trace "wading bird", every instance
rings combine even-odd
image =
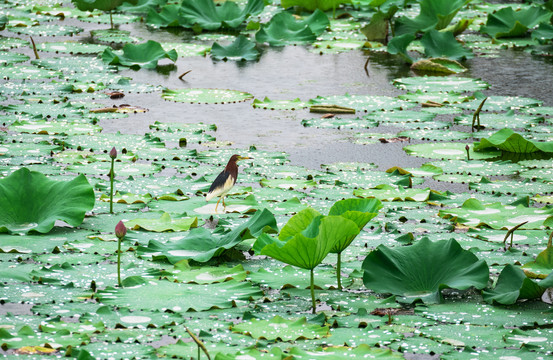
[[[232,155],[225,168],[217,177],[212,184],[210,188],[206,197],[206,201],[210,201],[213,197],[220,196],[215,208],[215,212],[217,212],[217,206],[222,199],[223,207],[226,208],[224,201],[225,196],[235,184],[237,179],[238,172],[238,168],[237,161],[248,159],[252,159],[248,157],[244,157],[234,154],[236,155]]]

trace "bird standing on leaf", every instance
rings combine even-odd
[[[206,197],[206,201],[210,201],[213,197],[220,196],[215,208],[215,212],[217,212],[217,206],[222,199],[223,207],[226,208],[224,201],[225,196],[235,184],[237,179],[238,172],[238,168],[237,161],[248,159],[252,159],[248,157],[244,157],[234,154],[236,155],[232,155],[225,168],[217,177],[212,184],[210,188]]]

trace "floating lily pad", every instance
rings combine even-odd
[[[467,158],[467,152],[465,148],[467,144],[463,143],[449,143],[427,143],[411,145],[403,147],[407,154],[419,157],[424,157],[442,159],[456,159],[461,160]],[[472,145],[469,149],[470,159],[485,159],[497,157],[501,155],[501,151],[493,150],[474,152]]]
[[[255,319],[233,326],[231,330],[249,335],[256,339],[291,341],[299,339],[308,339],[319,338],[327,336],[329,332],[329,327],[316,324],[309,324],[305,318],[287,320],[277,315],[271,320],[261,320]],[[267,332],[268,327],[274,331]]]
[[[97,30],[92,30],[91,35],[97,40],[101,42],[112,43],[119,43],[123,44],[128,43],[136,43],[144,40],[135,36],[131,36],[129,31],[117,29],[99,29]]]
[[[14,32],[18,34],[23,34],[31,36],[72,36],[77,34],[83,31],[84,29],[79,27],[68,25],[60,25],[42,24],[44,25],[39,25],[27,27],[10,28],[10,31]]]
[[[478,79],[455,77],[446,77],[424,76],[422,77],[415,77],[395,79],[392,84],[399,88],[411,91],[415,91],[419,90],[427,92],[451,92],[449,91],[458,92],[471,92],[488,88],[490,86],[485,82]]]
[[[482,176],[516,175],[522,168],[519,164],[513,163],[510,161],[496,161],[494,162],[482,160],[458,160],[450,159],[452,160],[440,161],[436,161],[429,163],[429,164],[442,169],[444,173],[453,174],[462,174]]]
[[[176,283],[168,281],[149,281],[144,284],[131,287],[113,289],[109,287],[104,290],[98,291],[97,296],[104,304],[113,304],[119,307],[128,307],[134,309],[154,310],[167,309],[173,312],[183,313],[191,309],[198,311],[204,311],[213,308],[229,308],[233,306],[233,302],[242,300],[243,301],[261,296],[262,292],[258,288],[243,282],[230,281],[222,283],[205,285]],[[206,297],[207,292],[210,296]]]
[[[462,140],[471,137],[471,134],[464,132],[453,130],[427,129],[429,130],[411,130],[399,132],[397,135],[399,137],[407,137],[413,139],[428,140],[437,141],[441,141]]]
[[[353,191],[354,196],[369,198],[376,198],[382,201],[417,201],[422,202],[430,200],[437,197],[442,197],[442,194],[429,188],[423,189],[419,189],[405,188],[401,186],[394,186],[383,184],[384,185],[379,185],[372,189],[357,189]]]
[[[498,129],[507,128],[523,128],[535,125],[539,123],[543,122],[543,118],[537,116],[516,114],[511,110],[506,113],[484,113],[480,114],[480,124],[488,128]],[[471,126],[473,115],[461,115],[454,118],[454,122],[460,125]]]
[[[293,110],[305,108],[310,106],[309,102],[302,101],[298,98],[291,100],[272,100],[267,97],[266,96],[263,100],[255,99],[252,104],[253,108],[258,108],[274,110]]]
[[[77,54],[97,54],[102,52],[109,47],[105,45],[93,44],[85,44],[77,42],[44,42],[36,45],[38,51],[42,51],[58,53]]]
[[[169,51],[175,49],[179,57],[204,56],[208,53],[211,47],[207,45],[202,44],[190,43],[161,43],[161,45],[165,51]]]
[[[520,227],[523,229],[540,229],[546,219],[553,214],[553,209],[549,209],[529,208],[522,205],[515,206],[511,205],[504,205],[498,202],[489,204],[484,204],[476,199],[469,199],[458,209],[440,210],[438,215],[457,223],[472,227],[478,227],[487,226],[496,229],[509,229],[526,221],[528,222]]]
[[[194,103],[213,104],[220,104],[241,102],[252,99],[254,96],[248,93],[235,90],[213,89],[199,89],[179,89],[175,90],[167,89],[163,90],[162,98],[169,101]]]
[[[125,222],[125,226],[130,229],[138,230],[141,229],[148,231],[158,232],[169,231],[185,231],[198,226],[198,219],[195,217],[173,218],[167,213],[163,213],[161,217],[156,219],[144,218],[138,218]]]
[[[385,96],[354,95],[353,95],[345,94],[347,95],[339,95],[323,97],[319,96],[309,101],[314,105],[335,105],[348,107],[360,111],[369,112],[381,110],[396,110],[410,108],[416,105],[393,98]]]

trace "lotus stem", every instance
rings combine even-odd
[[[513,243],[514,231],[516,230],[525,224],[528,223],[528,220],[517,225],[512,228],[507,232],[503,241],[504,245],[504,249],[507,250],[506,243],[507,240],[510,234],[511,238],[509,248],[509,249],[512,247]]]
[[[487,97],[483,99],[483,100],[473,115],[472,121],[471,132],[473,132],[476,125],[478,131],[481,127],[480,122],[480,118],[479,116],[484,104],[487,99]],[[477,122],[477,125],[474,124]]]
[[[118,253],[117,260],[117,264],[118,282],[118,286],[121,287],[122,287],[120,266],[121,264],[121,244],[122,238],[118,238],[118,246],[117,255]]]
[[[549,236],[547,247],[548,248],[552,247],[553,243],[552,245],[553,239],[553,231],[552,231]]]
[[[341,291],[342,291],[341,278],[341,252],[338,252],[337,255],[337,280],[338,290]]]
[[[113,202],[114,182],[114,163],[117,156],[117,152],[115,148],[116,147],[113,147],[109,154],[111,160],[110,179],[110,214],[113,214]]]
[[[316,312],[316,305],[314,287],[314,271],[313,267],[310,271],[310,286],[312,301],[312,313],[315,314]]]
[[[197,337],[185,326],[184,327],[187,332],[198,346],[198,360],[200,357],[200,351],[199,353],[200,348],[203,350],[209,360],[211,360],[211,358],[209,354],[207,349],[201,340]]]
[[[39,55],[37,51],[36,45],[33,38],[31,36],[30,38],[32,45],[33,51],[36,59],[40,59]]]
[[[110,18],[110,22],[111,30],[115,29],[114,28],[114,26],[112,16],[112,12],[114,11],[110,10],[109,12]]]
[[[470,151],[470,146],[467,144],[465,147],[467,155],[467,161],[468,161],[472,160],[470,158],[470,154],[469,149]]]

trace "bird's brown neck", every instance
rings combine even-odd
[[[238,167],[235,161],[229,161],[225,168],[225,172],[226,172],[230,173],[235,179],[237,177],[238,169]]]

